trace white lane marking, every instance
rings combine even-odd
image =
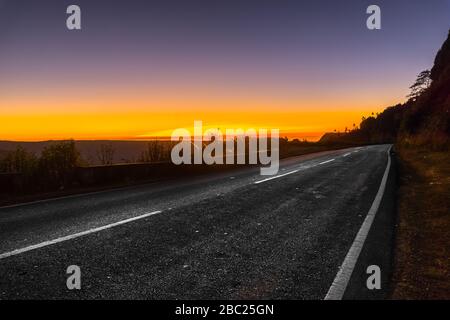
[[[0,254],[0,260],[8,257],[24,253],[29,251],[48,246],[70,240],[101,231],[121,225],[134,221],[148,217],[163,212],[161,211],[156,211],[127,219],[106,225],[104,226],[91,229],[81,232],[62,237],[37,244],[7,252]]]
[[[309,166],[303,166],[300,168],[289,172],[272,177],[261,180],[254,182],[254,184],[258,184],[275,179],[288,175],[298,172],[298,171],[315,167],[315,166],[325,164],[336,160],[334,159],[329,159],[331,160],[324,161],[319,163],[315,165]]]
[[[391,164],[390,153],[392,146],[387,150],[388,158],[388,162],[378,191],[370,209],[358,233],[355,238],[353,243],[344,260],[327,294],[324,299],[327,300],[341,300],[344,294],[353,271],[361,251],[381,202],[384,193]]]
[[[318,165],[320,165],[325,164],[336,160],[334,159],[329,159],[331,160],[324,161],[319,163]]]
[[[346,157],[352,153],[350,152],[351,153],[347,153],[342,156],[345,157]]]
[[[299,169],[295,170],[279,175],[264,179],[263,180],[255,181],[254,184],[258,184],[261,183],[275,179],[288,175],[295,173],[299,171]]]

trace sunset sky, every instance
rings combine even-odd
[[[387,106],[404,101],[410,85],[420,71],[431,67],[435,54],[447,35],[450,24],[450,0],[413,1],[409,0],[370,1],[360,0],[343,1],[229,0],[149,0],[145,1],[77,0],[0,0],[0,140],[95,139],[140,139],[153,136],[167,136],[176,128],[193,126],[193,120],[202,120],[206,127],[231,128],[280,128],[282,135],[314,140],[327,131],[340,130],[358,123],[363,115],[381,111]],[[69,31],[66,27],[66,7],[77,3],[82,9],[82,31]],[[382,15],[382,30],[372,32],[366,28],[366,7],[371,4],[379,4]]]

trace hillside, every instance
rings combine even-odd
[[[450,130],[449,112],[450,106],[450,32],[449,36],[436,56],[434,65],[429,76],[432,81],[430,87],[406,110],[399,135],[399,141],[403,144],[409,144],[423,146],[428,146],[433,149],[448,149]]]
[[[347,133],[328,133],[321,138],[320,142],[335,143],[339,142],[364,144],[371,143],[398,143],[404,146],[410,146],[425,147],[431,150],[448,150],[449,146],[450,126],[449,115],[450,103],[450,31],[448,37],[435,57],[434,65],[429,73],[430,85],[422,90],[419,95],[412,98],[405,103],[389,107],[379,114],[363,119],[359,128]]]

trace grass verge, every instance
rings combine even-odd
[[[396,150],[399,156],[400,182],[398,198],[398,220],[393,280],[392,299],[450,299],[450,175],[450,152],[431,152],[424,150],[417,150],[401,148]]]

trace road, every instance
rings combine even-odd
[[[281,160],[278,176],[260,176],[258,168],[247,168],[188,180],[170,181],[8,207],[0,208],[0,299],[62,299],[324,299],[369,210],[379,189],[387,164],[388,144],[324,152]],[[68,290],[66,286],[66,268],[71,265],[78,265],[81,269],[82,290]]]

